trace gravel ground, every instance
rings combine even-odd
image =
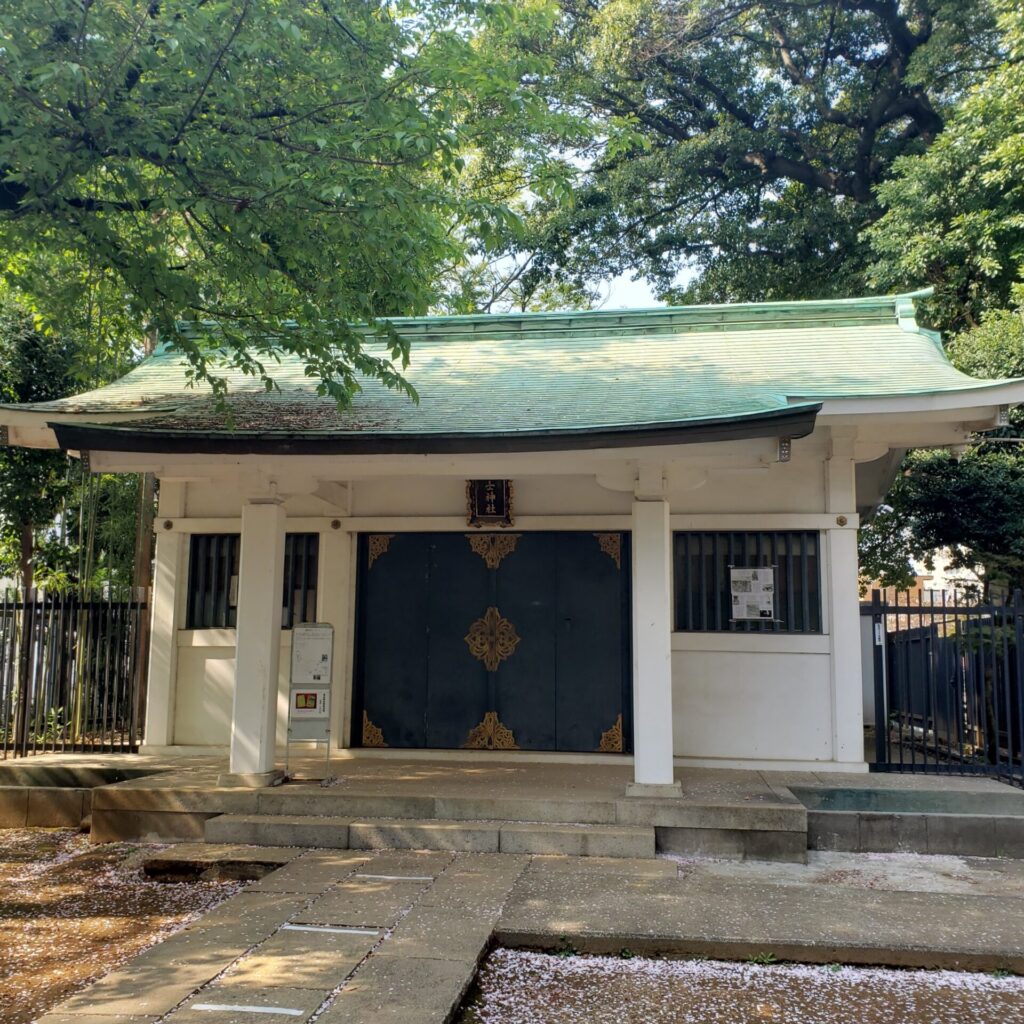
[[[86,836],[71,830],[25,829],[0,831],[0,1023],[27,1024],[58,1002],[191,921],[239,890],[240,883],[158,883],[145,878],[137,868],[137,848],[124,844],[91,846]]]
[[[1024,1024],[1024,978],[937,971],[907,971],[829,966],[739,964],[716,961],[629,959],[589,956],[571,957],[498,949],[487,959],[478,978],[478,990],[461,1017],[460,1024],[771,1024]]]

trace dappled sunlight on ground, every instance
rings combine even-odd
[[[70,830],[23,829],[0,831],[0,1019],[5,1024],[26,1024],[79,988],[115,968],[145,948],[156,943],[240,889],[240,884],[204,883],[170,884],[148,880],[135,865],[134,848],[125,844],[90,846],[87,836]]]

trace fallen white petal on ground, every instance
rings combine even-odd
[[[462,1017],[463,1024],[758,1024],[775,1021],[781,1024],[1022,1024],[1024,1020],[1024,978],[946,971],[914,971],[811,965],[765,965],[716,961],[570,956],[498,949],[487,959],[478,978],[478,993]]]

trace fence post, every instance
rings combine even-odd
[[[18,665],[17,698],[14,734],[14,747],[15,755],[27,756],[29,724],[31,660],[33,624],[33,610],[34,590],[24,589],[23,593],[22,610],[20,628],[17,633],[19,643],[18,652]]]
[[[1013,742],[1013,724],[1008,722],[1008,752],[1011,769],[1011,782],[1015,781],[1019,785],[1024,786],[1024,597],[1020,589],[1015,589],[1013,596],[1014,647],[1015,651],[1016,670],[1013,688],[1017,705],[1017,721],[1018,729],[1016,751]]]
[[[872,592],[872,634],[875,723],[875,763],[880,765],[888,763],[888,727],[885,686],[885,623],[880,591],[876,588]]]

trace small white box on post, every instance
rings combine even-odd
[[[327,623],[310,623],[295,626],[292,632],[286,762],[288,768],[290,746],[293,740],[324,742],[326,749],[326,779],[330,779],[330,690],[332,667],[334,627]]]

